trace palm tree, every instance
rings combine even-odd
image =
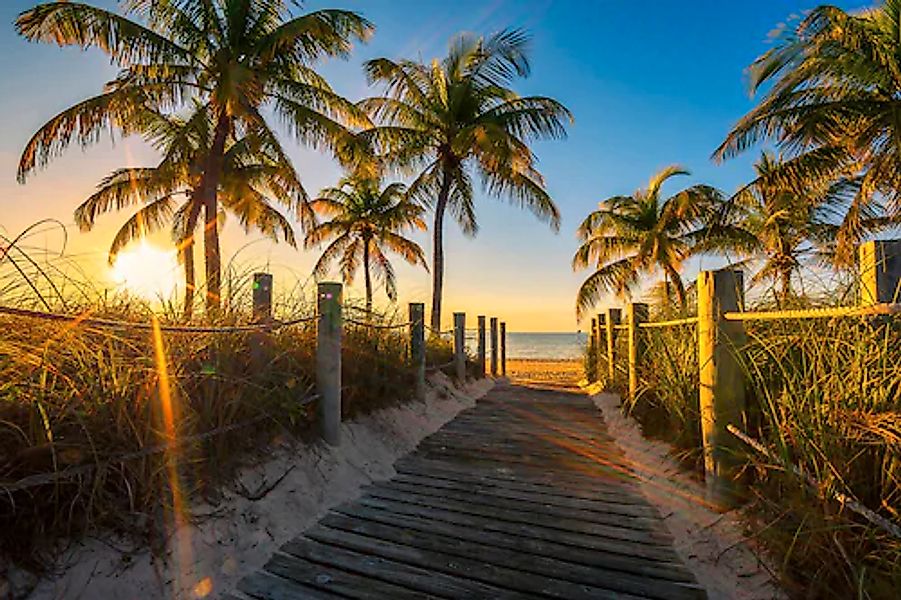
[[[892,1],[871,9],[850,14],[832,6],[821,6],[811,11],[795,28],[786,28],[776,46],[756,60],[750,68],[750,87],[753,94],[766,84],[773,84],[758,105],[735,126],[713,156],[717,159],[731,158],[762,140],[774,140],[795,164],[789,173],[808,189],[823,189],[837,180],[845,203],[838,216],[837,261],[846,266],[853,258],[853,246],[873,227],[880,227],[901,215],[901,129],[897,116],[901,110],[901,3]]]
[[[581,243],[573,258],[573,270],[595,267],[595,271],[584,281],[577,294],[576,311],[579,318],[607,292],[626,297],[638,283],[640,276],[663,271],[666,293],[673,287],[680,307],[684,310],[686,303],[685,287],[679,273],[684,262],[689,256],[710,248],[710,226],[721,207],[723,199],[719,191],[707,185],[694,185],[664,200],[661,199],[661,187],[669,178],[690,173],[678,166],[669,166],[656,173],[650,180],[646,189],[640,189],[629,196],[614,196],[599,203],[599,208],[587,216],[576,232]]]
[[[421,217],[423,208],[407,199],[406,188],[402,183],[394,183],[381,188],[378,178],[366,176],[351,176],[342,180],[338,187],[326,188],[320,193],[321,197],[311,202],[312,208],[318,213],[331,219],[316,224],[306,235],[305,244],[308,248],[331,240],[314,267],[314,274],[318,280],[327,274],[332,263],[338,259],[345,284],[351,284],[361,263],[364,271],[367,313],[371,313],[373,292],[371,271],[375,271],[383,279],[387,295],[393,302],[396,298],[396,275],[385,251],[397,253],[411,265],[419,264],[428,269],[421,246],[402,235],[406,229],[426,230],[427,226]]]
[[[367,99],[358,105],[383,124],[361,136],[388,162],[418,175],[410,187],[410,196],[434,208],[431,327],[440,330],[444,265],[443,229],[445,213],[449,210],[466,235],[474,235],[477,231],[472,175],[480,177],[489,196],[505,197],[558,229],[560,213],[545,188],[528,141],[539,139],[565,137],[565,122],[573,120],[568,110],[554,99],[539,96],[519,97],[509,86],[515,78],[529,76],[528,36],[520,30],[507,30],[484,38],[462,33],[452,40],[447,56],[428,64],[408,60],[392,61],[384,57],[366,62],[365,69],[370,82],[386,84],[386,96]]]
[[[762,259],[763,263],[752,278],[752,285],[768,280],[779,285],[777,300],[783,304],[792,296],[792,277],[802,267],[804,260],[812,255],[824,256],[828,251],[829,242],[835,237],[837,226],[828,222],[828,206],[816,197],[811,197],[811,191],[783,173],[786,163],[769,152],[763,152],[754,166],[757,176],[752,182],[742,188],[730,201],[731,244],[726,245],[750,257]]]
[[[124,134],[135,133],[135,117],[148,105],[163,110],[176,109],[188,102],[199,103],[213,116],[213,138],[204,161],[198,194],[204,210],[204,239],[208,309],[215,310],[219,303],[221,262],[218,234],[218,194],[228,140],[253,136],[268,147],[267,152],[281,160],[286,155],[262,112],[270,107],[299,140],[312,146],[329,148],[344,160],[352,160],[352,139],[344,125],[365,127],[370,122],[354,105],[336,94],[311,66],[324,56],[348,56],[354,39],[365,40],[373,30],[372,25],[357,13],[340,10],[321,10],[296,16],[290,12],[290,0],[231,0],[223,3],[204,0],[129,0],[126,16],[80,3],[50,2],[21,13],[16,22],[17,31],[28,40],[102,49],[121,70],[100,95],[85,100],[53,117],[29,141],[20,160],[18,178],[23,182],[29,173],[63,151],[73,140],[87,146],[107,130],[118,129]]]
[[[201,194],[202,166],[212,141],[213,122],[207,110],[199,109],[185,120],[148,110],[141,117],[143,134],[164,156],[155,168],[119,168],[102,181],[97,190],[74,211],[75,221],[82,231],[91,230],[100,214],[138,204],[144,205],[121,226],[109,249],[109,263],[113,263],[118,253],[130,242],[169,225],[185,271],[184,317],[188,320],[192,314],[195,285],[194,260],[194,235],[203,206]],[[218,201],[221,207],[235,214],[245,231],[255,228],[274,241],[281,237],[292,246],[296,245],[292,224],[272,204],[273,200],[290,210],[301,220],[312,217],[303,211],[310,208],[302,200],[304,193],[293,167],[281,156],[270,156],[265,145],[251,137],[238,140],[226,140],[222,176],[219,181]]]

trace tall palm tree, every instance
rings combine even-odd
[[[339,186],[323,189],[319,198],[311,202],[312,209],[329,220],[318,223],[306,234],[305,245],[309,248],[331,240],[314,267],[314,275],[318,278],[325,276],[334,260],[339,260],[344,283],[351,284],[361,264],[364,272],[367,314],[371,312],[373,294],[371,270],[383,279],[387,295],[393,302],[396,298],[396,278],[394,269],[385,251],[397,253],[411,265],[420,264],[427,269],[424,253],[419,245],[403,235],[405,230],[424,230],[428,227],[421,217],[424,209],[407,198],[405,185],[396,182],[381,189],[378,178],[366,176],[352,176],[344,179]]]
[[[462,33],[452,40],[446,57],[427,64],[409,60],[392,61],[384,57],[366,62],[365,68],[369,81],[386,85],[385,96],[364,100],[358,105],[383,124],[361,136],[389,163],[418,174],[409,191],[412,197],[434,208],[431,326],[440,330],[444,271],[444,217],[448,209],[466,235],[475,235],[478,228],[474,203],[472,176],[480,177],[489,195],[509,198],[513,203],[529,210],[556,230],[559,226],[559,212],[546,189],[528,142],[533,140],[565,137],[565,123],[573,119],[567,109],[554,99],[538,96],[520,97],[509,87],[516,78],[529,76],[528,36],[520,30],[506,30],[484,38]]]
[[[365,40],[374,28],[358,13],[340,10],[321,10],[294,16],[290,0],[230,0],[222,3],[205,0],[128,0],[126,16],[88,5],[70,2],[52,2],[39,5],[19,15],[15,27],[27,40],[102,49],[121,70],[100,95],[85,100],[51,118],[29,141],[20,160],[19,179],[23,182],[29,173],[63,151],[73,140],[85,145],[93,142],[106,130],[118,129],[124,134],[133,133],[135,116],[147,105],[164,110],[181,108],[187,102],[197,102],[213,115],[213,139],[203,165],[199,195],[203,205],[208,309],[214,310],[219,303],[221,261],[218,234],[218,190],[223,171],[227,140],[253,135],[267,145],[272,156],[285,156],[280,143],[264,116],[263,108],[271,108],[301,142],[330,149],[345,160],[352,160],[352,139],[345,125],[366,127],[369,120],[352,104],[335,93],[311,65],[326,56],[348,56],[354,39]]]
[[[82,231],[91,230],[100,214],[138,204],[144,205],[128,219],[115,235],[109,251],[109,263],[113,263],[120,250],[132,241],[169,225],[185,272],[184,316],[191,318],[195,285],[194,260],[194,236],[203,207],[201,192],[203,164],[212,142],[213,122],[208,111],[200,108],[186,120],[149,110],[140,117],[145,138],[164,156],[156,167],[118,169],[103,180],[96,191],[75,210],[75,221]],[[272,205],[274,201],[293,212],[295,217],[310,223],[309,206],[303,201],[304,192],[293,166],[282,156],[271,156],[266,145],[251,137],[226,141],[222,176],[219,181],[218,200],[221,207],[236,215],[245,231],[255,228],[276,242],[281,237],[292,246],[296,245],[292,224]]]
[[[853,260],[853,247],[873,226],[878,227],[901,216],[901,127],[897,118],[901,105],[901,2],[889,1],[871,9],[850,14],[832,6],[819,6],[794,27],[785,29],[776,46],[756,60],[750,68],[750,88],[753,94],[766,84],[772,85],[757,106],[739,121],[713,156],[719,160],[735,156],[759,141],[775,141],[795,163],[789,174],[809,188],[822,188],[839,180],[845,201],[837,220],[840,224],[836,257],[841,265]]]
[[[829,244],[836,234],[837,226],[828,222],[829,213],[827,206],[796,180],[784,176],[785,162],[770,152],[763,152],[755,164],[756,178],[740,190],[731,200],[729,221],[732,232],[730,247],[752,258],[762,259],[762,264],[753,277],[752,285],[768,280],[780,286],[776,299],[783,303],[792,295],[792,276],[801,269],[806,258],[827,256]]]
[[[680,307],[684,310],[686,303],[685,287],[680,276],[681,266],[689,256],[708,249],[710,226],[721,209],[723,199],[719,191],[707,185],[691,186],[666,199],[661,199],[661,188],[671,177],[690,174],[679,166],[668,166],[654,175],[645,189],[639,189],[629,196],[613,196],[599,203],[599,208],[587,216],[576,232],[581,243],[572,260],[573,270],[579,270],[592,267],[596,270],[581,284],[576,301],[576,311],[579,318],[607,292],[626,297],[638,283],[640,276],[662,271],[666,280],[664,290],[674,289]]]

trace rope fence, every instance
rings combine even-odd
[[[624,390],[627,401],[634,403],[639,395],[639,366],[643,355],[653,342],[648,330],[674,327],[695,326],[689,344],[697,362],[697,382],[698,406],[702,421],[702,442],[705,459],[705,476],[711,502],[727,506],[731,504],[738,465],[730,458],[747,452],[737,441],[737,434],[725,427],[746,411],[746,372],[738,355],[747,344],[746,322],[881,317],[891,318],[901,315],[901,304],[898,300],[901,287],[901,242],[870,241],[860,246],[859,304],[855,306],[756,311],[744,311],[744,272],[731,267],[714,271],[701,271],[697,278],[697,311],[694,316],[658,321],[649,320],[649,306],[644,303],[631,303],[623,309],[609,308],[592,318],[586,373],[588,380],[607,386],[620,384],[623,376],[628,380]],[[867,324],[874,327],[882,326],[884,319],[866,319]]]

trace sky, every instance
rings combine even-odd
[[[606,197],[631,193],[663,166],[681,164],[692,172],[664,189],[671,193],[694,183],[710,184],[730,192],[749,179],[756,150],[720,165],[709,158],[733,124],[755,104],[748,94],[744,69],[771,46],[769,34],[780,24],[816,5],[817,1],[651,0],[334,0],[307,1],[303,9],[342,8],[359,11],[376,24],[377,31],[368,44],[358,46],[347,61],[334,60],[321,64],[320,71],[338,92],[355,101],[378,92],[366,84],[361,68],[363,61],[380,56],[429,60],[444,55],[449,39],[460,30],[488,34],[507,27],[524,27],[532,33],[532,76],[513,85],[519,94],[552,96],[566,105],[576,116],[566,140],[535,143],[540,168],[563,217],[559,233],[507,203],[477,192],[479,234],[473,239],[464,237],[452,220],[446,223],[445,323],[450,324],[452,311],[500,316],[510,331],[572,331],[586,326],[575,321],[574,298],[587,272],[574,273],[569,265],[576,246],[575,226]],[[138,139],[104,140],[84,150],[75,146],[21,186],[15,179],[18,158],[29,137],[55,113],[97,92],[116,73],[102,52],[29,43],[18,37],[12,25],[18,13],[34,5],[32,0],[4,0],[0,5],[0,175],[0,232],[13,236],[38,220],[52,218],[68,225],[66,252],[104,285],[116,286],[116,277],[107,266],[107,250],[115,232],[130,213],[112,213],[101,218],[93,231],[82,234],[73,224],[72,211],[108,172],[123,166],[153,166],[157,155]],[[231,222],[223,232],[223,255],[246,268],[268,268],[275,274],[277,291],[308,280],[317,252],[273,244]],[[282,138],[310,194],[338,182],[342,171],[327,157],[302,148],[286,132]],[[429,302],[430,274],[395,260],[401,302]],[[707,257],[687,264],[684,276],[690,281],[699,268],[719,268],[723,260]],[[32,240],[56,250],[63,236],[54,231]],[[415,237],[431,255],[428,235]],[[96,6],[116,7],[112,0],[94,0]],[[165,236],[155,236],[150,243],[166,245]],[[862,3],[835,3],[844,8],[858,8]],[[375,302],[385,304],[384,292],[378,289]],[[599,306],[622,303],[612,297]],[[356,283],[349,295],[362,293]]]

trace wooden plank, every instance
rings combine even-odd
[[[560,528],[547,527],[527,521],[523,522],[514,522],[463,512],[432,507],[415,503],[371,497],[367,496],[359,500],[359,505],[392,512],[401,515],[421,516],[428,519],[477,528],[487,531],[496,531],[530,539],[543,540],[582,549],[587,549],[633,557],[638,560],[669,562],[678,562],[677,556],[670,546],[655,546],[596,535],[583,529],[576,531]]]
[[[614,482],[600,482],[597,478],[586,476],[577,472],[560,470],[556,471],[539,470],[527,467],[516,467],[500,464],[480,468],[461,464],[447,460],[430,460],[413,454],[396,462],[395,469],[404,472],[427,474],[432,473],[444,473],[482,478],[504,482],[517,482],[554,489],[579,490],[591,493],[603,494],[606,492],[615,493],[619,490],[626,490],[629,496],[644,500],[633,479],[624,479]]]
[[[544,494],[475,483],[463,483],[437,478],[404,474],[397,474],[392,481],[466,493],[533,502],[555,507],[568,508],[648,519],[659,523],[659,515],[656,510],[646,504],[622,504],[612,501],[601,499],[591,499],[568,496],[562,493],[557,495]]]
[[[648,538],[656,539],[666,543],[671,542],[671,537],[663,528],[658,520],[645,517],[626,516],[618,514],[563,507],[535,502],[492,496],[485,494],[472,494],[447,489],[433,488],[421,485],[412,485],[393,479],[389,481],[363,487],[368,491],[373,488],[390,489],[403,493],[446,500],[451,500],[522,513],[529,518],[539,517],[544,518],[578,521],[609,526],[638,533],[647,534]]]
[[[298,538],[282,546],[281,551],[290,555],[394,584],[443,598],[458,598],[462,599],[475,597],[511,600],[524,597],[520,593],[472,580],[464,576],[460,577],[438,572],[418,564],[402,560],[398,560],[365,550],[361,552],[344,546],[337,546],[320,543],[312,539]]]
[[[525,477],[507,477],[482,474],[468,470],[454,470],[450,468],[422,467],[410,462],[405,462],[394,465],[398,474],[442,480],[463,484],[474,484],[507,490],[513,490],[554,497],[577,498],[588,500],[598,500],[614,504],[649,506],[646,499],[633,486],[589,486],[570,484],[564,481],[551,485],[543,481],[534,481]]]
[[[465,577],[501,588],[553,598],[564,598],[568,600],[600,600],[610,598],[634,599],[641,597],[623,593],[613,592],[591,586],[538,576],[527,572],[496,565],[480,557],[472,558],[441,551],[440,546],[427,542],[413,532],[402,532],[405,541],[396,542],[328,528],[317,524],[305,534],[311,538],[334,546],[338,546],[439,572]],[[424,548],[431,545],[432,549]]]
[[[431,597],[426,593],[410,589],[365,576],[335,568],[331,566],[315,563],[299,557],[280,553],[276,553],[266,564],[264,568],[269,572],[310,587],[360,600],[381,600],[385,598],[391,598],[399,600],[422,600]]]
[[[568,546],[555,542],[505,533],[478,527],[472,527],[431,518],[401,514],[357,504],[338,507],[336,513],[389,525],[430,532],[539,556],[549,556],[568,562],[677,582],[694,583],[695,579],[688,570],[681,565],[670,562],[637,560],[631,556],[597,551],[596,549]],[[329,514],[322,520],[323,525],[335,527],[335,514]]]
[[[478,541],[473,541],[454,535],[445,535],[433,529],[412,528],[407,526],[381,523],[346,515],[330,514],[312,529],[309,535],[315,539],[324,536],[336,539],[329,530],[338,530],[394,543],[455,556],[466,559],[474,559],[481,563],[557,580],[590,586],[611,592],[621,592],[665,600],[685,600],[699,598],[697,585],[643,576],[599,566],[590,567],[552,557],[525,553]]]
[[[327,592],[307,587],[275,575],[263,572],[257,572],[242,578],[238,584],[238,590],[257,600],[336,600],[342,597]]]
[[[671,545],[671,541],[664,536],[648,532],[581,520],[568,519],[557,516],[511,510],[494,506],[486,506],[480,503],[447,499],[439,496],[428,496],[407,492],[402,492],[389,488],[368,488],[368,495],[373,497],[404,502],[415,503],[426,506],[518,523],[533,524],[566,531],[583,532],[593,535],[618,540],[629,541],[652,546],[666,547]]]

